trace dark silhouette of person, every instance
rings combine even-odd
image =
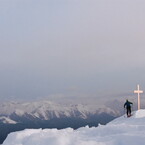
[[[133,103],[128,101],[127,99],[124,105],[124,109],[126,106],[126,112],[127,110],[126,114],[127,112],[127,117],[130,117],[131,115],[131,104],[133,104]]]

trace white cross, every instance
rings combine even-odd
[[[138,110],[140,110],[140,93],[144,93],[143,92],[142,90],[139,90],[139,85],[137,85],[137,90],[133,90],[135,91],[133,92],[138,94]]]

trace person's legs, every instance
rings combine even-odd
[[[127,107],[127,115],[128,117],[131,116],[131,107]]]
[[[129,107],[129,115],[131,115],[131,107]]]
[[[129,109],[127,107],[127,117],[129,114]]]

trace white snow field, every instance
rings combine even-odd
[[[145,110],[138,110],[140,111],[133,112],[133,116],[129,118],[127,118],[123,116],[114,120],[106,125],[100,125],[97,127],[91,127],[93,128],[85,127],[81,128],[77,130],[74,130],[70,128],[60,130],[54,129],[43,129],[45,130],[39,129],[27,129],[23,131],[16,132],[9,134],[7,138],[4,142],[3,145],[128,145],[126,144],[133,145],[145,145]]]

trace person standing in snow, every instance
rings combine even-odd
[[[128,101],[127,99],[124,105],[124,109],[125,107],[127,111],[126,114],[127,112],[127,117],[130,117],[131,115],[131,104],[133,104],[133,103]]]

